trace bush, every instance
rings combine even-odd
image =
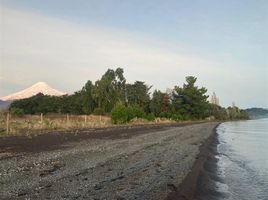
[[[114,107],[111,112],[111,118],[113,122],[113,123],[118,124],[123,124],[129,121],[128,109],[120,102],[118,103],[114,106]]]
[[[24,115],[24,110],[20,108],[19,108],[14,107],[10,109],[11,116],[12,115],[20,117]]]
[[[129,121],[134,118],[136,117],[137,118],[144,118],[145,114],[142,108],[137,105],[134,105],[127,107],[128,119],[128,121]]]
[[[154,121],[155,120],[155,116],[154,113],[149,113],[146,117],[147,120],[150,121]]]
[[[172,118],[172,113],[168,112],[161,112],[159,116],[161,118],[165,118],[169,119]]]
[[[117,124],[121,124],[126,123],[135,118],[145,118],[145,114],[142,108],[137,105],[134,105],[126,107],[120,102],[115,105],[116,106],[112,109],[111,114],[111,118],[113,122],[113,123]]]
[[[95,115],[104,115],[105,113],[103,109],[101,108],[95,108],[93,112]]]
[[[178,121],[182,121],[183,120],[183,116],[179,114],[173,114],[172,116],[172,120]]]
[[[183,120],[188,121],[188,120],[192,120],[193,119],[189,116],[191,115],[186,114],[184,115],[183,116]]]
[[[166,112],[161,112],[159,115],[160,118],[166,118]]]

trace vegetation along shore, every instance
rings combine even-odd
[[[12,102],[8,110],[1,113],[0,162],[0,182],[1,186],[0,195],[3,199],[162,199],[193,199],[196,189],[198,179],[208,155],[208,148],[216,126],[223,120],[249,119],[247,113],[234,106],[227,108],[209,102],[206,88],[196,86],[197,77],[188,76],[183,86],[176,86],[171,90],[164,92],[157,90],[150,94],[151,87],[139,80],[132,84],[127,82],[123,75],[123,69],[117,68],[116,70],[108,69],[106,73],[94,84],[89,80],[82,89],[71,95],[55,96],[49,96],[41,94]]]
[[[133,83],[128,83],[124,76],[124,71],[121,67],[115,70],[109,69],[94,84],[89,79],[82,89],[70,95],[54,96],[43,95],[41,93],[29,98],[13,101],[10,106],[8,111],[2,111],[0,115],[0,129],[1,135],[11,134],[46,132],[52,130],[59,130],[104,127],[109,127],[115,124],[122,124],[167,123],[185,121],[210,119],[208,120],[224,120],[247,119],[248,116],[246,112],[233,105],[227,108],[224,108],[208,101],[207,89],[196,85],[197,78],[192,76],[188,76],[183,86],[175,86],[165,92],[155,89],[151,95],[151,86],[142,81],[137,81]]]

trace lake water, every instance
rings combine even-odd
[[[217,130],[219,143],[217,147],[218,153],[216,156],[217,160],[217,173],[218,179],[214,181],[215,189],[215,194],[222,194],[214,196],[216,200],[268,200],[268,119],[257,119],[259,120],[254,120],[231,122],[224,123],[218,126]]]

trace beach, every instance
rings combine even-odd
[[[5,199],[190,199],[194,198],[199,175],[207,158],[209,149],[217,122],[192,123],[179,124],[181,123],[157,126],[151,125],[145,126],[82,130],[65,133],[53,133],[29,138],[21,136],[16,138],[0,138],[0,181],[1,187],[0,198]]]

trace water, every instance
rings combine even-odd
[[[268,119],[258,119],[260,120],[255,120],[232,122],[227,122],[220,125],[217,129],[219,143],[217,147],[218,154],[217,155],[216,175],[219,176],[213,181],[214,189],[214,195],[213,199],[222,200],[268,200]]]

